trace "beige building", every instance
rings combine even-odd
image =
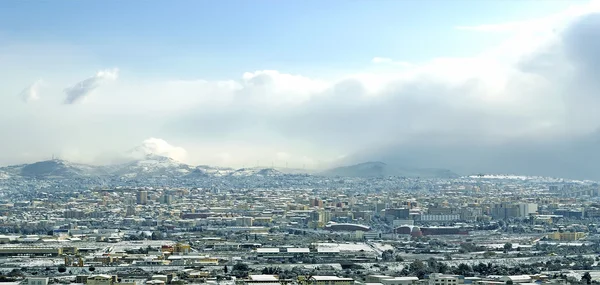
[[[309,284],[314,285],[352,285],[355,281],[351,278],[345,278],[334,276],[312,276],[308,281]]]
[[[87,279],[85,284],[90,285],[135,285],[135,283],[126,283],[118,282],[118,278],[116,275],[98,274],[96,275],[90,275]]]
[[[103,274],[100,274],[96,275],[92,275],[87,278],[86,284],[89,285],[112,285],[114,284],[116,280],[116,276],[112,277],[114,276]]]
[[[568,241],[573,241],[578,240],[586,236],[586,234],[582,232],[555,232],[548,234],[548,238],[553,240]]]

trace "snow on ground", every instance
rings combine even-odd
[[[498,174],[483,174],[479,175],[471,175],[467,178],[477,179],[502,180],[515,180],[537,182],[560,183],[568,182],[575,183],[584,184],[591,183],[594,181],[584,180],[571,180],[567,179],[550,177],[536,176],[511,175],[510,174],[506,175]]]
[[[2,265],[4,267],[10,267],[12,266],[20,268],[21,267],[50,267],[59,265],[64,263],[64,259],[58,258],[19,258],[17,259],[11,260],[7,262],[3,262]]]
[[[137,173],[128,173],[121,176],[124,176],[122,177],[129,178],[135,178],[137,175]]]
[[[320,249],[337,249],[341,252],[356,252],[361,251],[367,252],[371,252],[375,251],[368,245],[364,243],[318,243],[317,246]]]
[[[376,243],[372,243],[372,244],[377,250],[381,251],[392,250],[392,251],[396,249],[391,245],[387,244]]]

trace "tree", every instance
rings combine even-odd
[[[508,242],[504,244],[504,249],[505,251],[509,251],[511,250],[513,246],[512,243]]]
[[[22,277],[25,275],[18,269],[14,269],[10,271],[7,275],[9,277]]]
[[[228,267],[225,265],[223,269],[224,273],[227,274],[228,272]]]
[[[437,272],[440,273],[444,274],[448,272],[449,268],[449,267],[446,263],[440,262],[439,264],[438,262]]]
[[[273,275],[280,274],[282,272],[281,268],[277,267],[266,267],[261,271],[263,275],[264,274],[268,274]]]
[[[592,278],[589,272],[585,272],[581,279],[582,284],[584,281],[587,284],[591,284],[592,282]]]
[[[422,261],[418,260],[414,260],[410,265],[410,270],[414,272],[425,269],[425,265]]]
[[[459,275],[468,276],[469,273],[472,272],[472,268],[467,264],[463,263],[460,263],[456,269],[455,273]]]
[[[248,265],[244,263],[240,262],[239,262],[233,266],[232,272],[236,277],[241,278],[247,277],[250,269]]]
[[[409,267],[410,275],[414,275],[418,277],[419,279],[423,279],[427,274],[431,273],[431,269],[427,267],[427,265],[423,263],[423,262],[419,260],[415,260],[415,261],[411,263]]]
[[[95,271],[95,267],[93,266],[91,266],[87,269],[91,272],[94,272]]]
[[[483,253],[483,257],[486,258],[490,258],[496,255],[496,253],[492,251],[487,251]]]
[[[249,271],[249,266],[246,264],[241,262],[237,262],[233,267],[233,270],[236,271]]]
[[[66,266],[62,265],[58,267],[58,271],[59,273],[63,273],[67,271],[67,270]]]
[[[382,253],[382,261],[391,261],[393,256],[393,251],[391,250],[387,250]]]

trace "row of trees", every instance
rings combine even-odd
[[[439,273],[454,274],[466,276],[510,275],[533,274],[538,274],[542,271],[558,271],[563,269],[582,270],[591,270],[594,260],[590,258],[586,258],[580,256],[576,257],[557,259],[544,262],[538,262],[527,264],[519,264],[516,266],[511,266],[488,263],[479,263],[473,266],[463,263],[458,264],[458,266],[449,266],[444,262],[440,262],[432,258],[425,262],[417,260],[402,269],[398,274],[401,276],[416,276],[421,278],[431,273]]]

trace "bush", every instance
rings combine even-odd
[[[236,271],[249,271],[249,266],[247,264],[240,262],[233,266],[233,270]]]

